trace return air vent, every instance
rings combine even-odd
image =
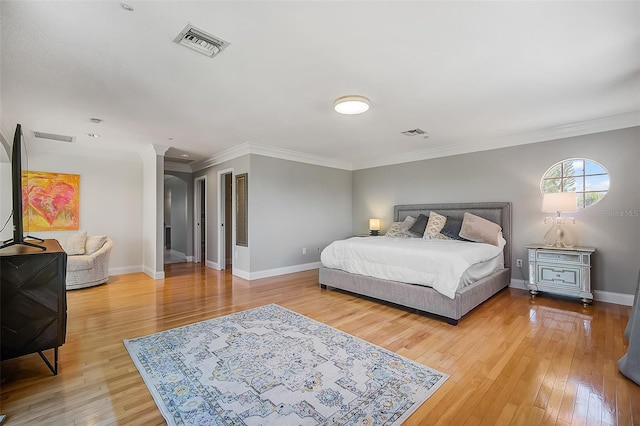
[[[37,131],[33,131],[33,134],[35,138],[45,139],[71,143],[75,142],[75,137],[70,136],[47,133]]]
[[[427,133],[425,131],[418,128],[414,129],[401,132],[403,135],[408,136],[423,135]]]
[[[193,26],[192,24],[188,24],[173,41],[178,44],[186,47],[206,56],[214,57],[227,47],[230,43]]]

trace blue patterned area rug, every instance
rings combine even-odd
[[[123,341],[168,425],[399,425],[445,382],[449,376],[277,305],[272,304],[143,337]]]

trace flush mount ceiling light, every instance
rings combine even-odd
[[[369,99],[363,96],[355,95],[349,95],[347,96],[343,96],[335,100],[334,104],[334,108],[336,112],[343,114],[353,115],[354,114],[360,114],[366,112],[369,108]]]

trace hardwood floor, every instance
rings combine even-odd
[[[578,301],[542,295],[533,302],[524,290],[506,289],[462,319],[457,327],[406,310],[336,291],[320,290],[315,270],[250,282],[224,273],[189,263],[167,265],[166,279],[155,281],[140,273],[111,277],[107,285],[68,292],[68,319],[67,340],[60,350],[60,374],[54,377],[36,353],[2,362],[0,412],[7,415],[8,425],[49,425],[164,424],[163,419],[123,345],[122,339],[137,337],[269,303],[275,303],[449,374],[451,378],[405,423],[410,425],[517,424],[573,424],[640,425],[640,388],[618,372],[616,362],[627,349],[622,335],[630,312],[629,307],[597,302],[586,309]]]

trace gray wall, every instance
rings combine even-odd
[[[352,172],[348,171],[251,154],[249,181],[249,207],[251,262],[252,272],[320,261],[320,250],[334,240],[349,237],[351,233]],[[302,254],[302,248],[306,248],[306,255]]]
[[[194,173],[193,178],[202,176],[206,176],[206,215],[207,221],[206,225],[207,251],[206,262],[218,262],[218,235],[219,229],[218,204],[218,195],[220,191],[218,179],[218,172],[224,170],[233,169],[234,175],[244,173],[249,173],[250,169],[249,155],[245,155],[207,168]],[[250,253],[248,247],[234,246],[232,255],[233,259],[233,269],[237,268],[243,271],[250,272]],[[249,175],[249,196],[251,196],[251,175]],[[249,237],[251,238],[252,223],[249,223]],[[249,200],[249,208],[251,208],[251,200]]]
[[[353,230],[355,234],[367,232],[369,217],[380,217],[386,230],[393,219],[393,206],[397,204],[448,202],[509,201],[513,203],[513,279],[521,279],[522,275],[515,267],[515,259],[524,259],[523,275],[527,276],[525,245],[533,243],[540,243],[548,227],[542,223],[547,214],[540,211],[542,198],[539,188],[540,179],[548,167],[563,159],[581,157],[596,160],[608,169],[611,183],[610,190],[604,199],[595,205],[575,213],[578,245],[596,247],[592,276],[592,286],[595,290],[634,294],[640,260],[640,174],[637,169],[640,158],[640,127],[488,151],[361,170],[353,172]]]
[[[207,175],[207,261],[218,262],[218,172],[232,168],[234,175],[248,172],[249,247],[233,246],[234,253],[233,268],[251,273],[320,261],[320,250],[334,240],[351,236],[351,204],[352,172],[257,155],[246,155],[194,173],[194,177]],[[302,248],[307,248],[307,255],[302,255]]]

